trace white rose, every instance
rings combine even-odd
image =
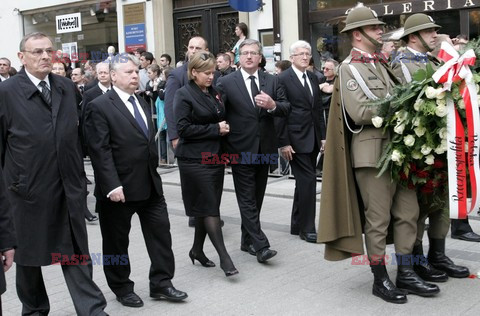
[[[417,113],[424,104],[426,102],[422,99],[419,99],[414,103],[414,108],[416,112],[417,110]]]
[[[457,105],[459,109],[465,109],[465,104],[463,99],[461,99],[458,101],[458,105]]]
[[[394,132],[398,134],[403,134],[403,132],[405,128],[405,124],[401,123],[402,124],[397,124],[394,129]]]
[[[430,154],[430,153],[432,150],[432,148],[431,148],[425,144],[423,145],[422,145],[421,149],[421,153],[426,156],[426,155]]]
[[[435,114],[439,117],[443,117],[446,116],[448,111],[447,112],[447,107],[445,106],[439,106],[441,105],[437,106],[435,110]]]
[[[403,140],[405,145],[409,147],[413,146],[415,142],[415,139],[413,135],[408,135],[403,138]]]
[[[444,151],[447,151],[448,150],[448,146],[447,139],[442,139],[440,146],[442,147]]]
[[[443,140],[446,140],[447,136],[447,129],[444,127],[443,127],[439,129],[438,133],[439,137]]]
[[[436,100],[436,104],[439,106],[446,106],[446,101],[443,97],[443,99],[438,99]]]
[[[371,119],[372,123],[376,128],[380,128],[382,126],[383,122],[383,118],[378,116],[376,116]]]
[[[433,155],[429,155],[425,157],[425,161],[424,161],[427,165],[431,165],[434,164],[434,157]]]
[[[395,151],[394,149],[391,155],[391,160],[397,163],[397,164],[401,163],[402,159],[402,155],[401,152],[395,149]]]
[[[418,126],[416,127],[420,126],[421,122],[421,121],[420,117],[415,117],[412,122],[413,127],[414,126]]]
[[[436,98],[438,94],[438,90],[430,86],[428,86],[425,91],[425,93],[426,97],[430,99],[434,99]]]
[[[434,152],[439,155],[443,154],[446,151],[441,144],[436,148],[435,147]]]
[[[446,95],[446,92],[441,89],[443,88],[439,88],[438,87],[437,92],[436,98],[439,99],[444,99]]]
[[[413,159],[417,159],[418,160],[423,158],[423,156],[420,152],[414,151],[413,151],[411,155]]]
[[[480,91],[480,87],[477,83],[476,85],[476,89],[477,93]]]
[[[423,126],[419,126],[415,128],[414,127],[414,131],[417,136],[420,137],[424,135],[426,131],[426,128],[422,127]]]

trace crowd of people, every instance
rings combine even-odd
[[[22,39],[18,54],[23,68],[15,75],[9,59],[0,57],[0,179],[0,249],[5,271],[16,261],[16,283],[23,314],[47,314],[50,306],[40,267],[60,262],[76,311],[80,315],[105,315],[106,300],[92,278],[92,262],[89,255],[85,222],[99,219],[104,257],[117,258],[118,264],[104,264],[104,271],[109,287],[123,306],[142,307],[143,300],[135,291],[130,275],[128,249],[132,215],[138,214],[151,264],[149,275],[150,298],[180,301],[189,296],[172,285],[175,269],[167,207],[157,167],[168,163],[169,146],[174,153],[179,167],[183,202],[189,225],[195,227],[189,258],[209,269],[217,265],[204,254],[203,248],[207,235],[215,248],[225,277],[231,277],[239,273],[224,244],[220,206],[226,165],[231,167],[241,221],[240,249],[264,263],[277,255],[259,222],[271,163],[282,159],[289,164],[295,177],[295,188],[289,233],[309,243],[324,242],[326,259],[338,260],[363,252],[362,230],[374,278],[373,294],[388,302],[406,303],[408,294],[433,297],[441,290],[433,282],[446,282],[449,277],[462,278],[470,276],[468,268],[455,264],[445,253],[445,240],[450,224],[443,211],[420,204],[415,191],[397,185],[387,173],[378,178],[377,162],[382,149],[391,137],[372,125],[373,109],[365,105],[372,99],[383,98],[392,93],[394,85],[409,82],[413,73],[429,64],[435,69],[440,65],[431,52],[438,44],[438,25],[425,14],[413,14],[405,22],[403,53],[394,53],[395,43],[383,39],[383,24],[369,8],[359,7],[349,12],[342,32],[347,34],[353,47],[349,56],[340,64],[323,50],[321,71],[314,67],[311,44],[300,39],[289,46],[289,59],[276,62],[276,75],[265,72],[261,42],[248,38],[248,27],[243,23],[238,24],[235,32],[239,39],[231,51],[213,56],[204,37],[195,36],[189,39],[185,61],[176,68],[171,67],[172,57],[163,53],[157,61],[153,54],[141,49],[116,59],[114,47],[108,47],[108,58],[95,63],[91,60],[73,69],[54,48],[51,39],[43,33],[31,33]],[[385,252],[389,225],[393,228],[398,267],[396,284],[390,280],[385,267]],[[92,163],[95,179],[96,217],[86,206],[87,182],[82,159],[88,156]],[[472,231],[467,220],[452,221],[452,237],[472,241],[480,241],[480,237]],[[320,225],[316,219],[316,185],[319,174],[323,176]],[[422,242],[427,217],[429,246],[428,255],[424,255]],[[372,57],[380,52],[384,57],[381,62],[373,57],[362,63],[354,62],[357,55]],[[4,275],[0,273],[0,292],[5,290]],[[458,36],[455,45],[465,45],[466,39]],[[409,259],[412,255],[422,258],[415,264]],[[424,55],[426,62],[408,58]],[[360,216],[365,216],[365,225],[359,228]]]

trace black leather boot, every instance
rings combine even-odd
[[[446,272],[435,269],[428,261],[425,255],[424,257],[422,244],[414,245],[413,252],[413,257],[414,259],[413,264],[413,268],[417,275],[421,277],[423,280],[431,282],[445,282],[448,280],[448,276]]]
[[[374,280],[372,294],[386,301],[391,303],[402,304],[407,302],[406,293],[395,286],[388,276],[386,268],[384,264],[379,264],[373,265],[372,263],[371,269],[374,275]]]
[[[406,290],[409,294],[413,294],[421,296],[427,297],[435,295],[441,291],[437,285],[428,283],[418,276],[413,269],[412,264],[412,255],[402,255],[396,254],[397,259],[398,269],[396,282],[396,286],[401,289]]]
[[[433,239],[429,238],[430,246],[428,254],[428,260],[432,266],[439,270],[446,272],[450,277],[457,278],[465,278],[469,276],[470,272],[467,267],[461,266],[454,264],[452,260],[445,255],[445,239]]]

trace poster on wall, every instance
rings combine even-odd
[[[68,57],[71,61],[73,63],[78,62],[78,47],[77,42],[72,42],[68,43],[62,43],[62,47],[63,57]]]
[[[125,51],[128,52],[134,51],[139,48],[147,49],[146,33],[145,20],[145,3],[136,3],[138,4],[126,5],[123,6],[124,16],[124,29],[125,47]]]

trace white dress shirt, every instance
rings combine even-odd
[[[302,72],[298,69],[292,64],[292,68],[295,73],[300,81],[302,85],[304,85],[304,81],[303,77],[304,73],[306,76],[306,81],[309,88],[312,96],[313,96],[313,90],[311,84],[311,83],[307,74],[305,70],[305,72]]]
[[[240,71],[244,80],[247,90],[251,98],[253,104],[255,107],[255,102],[253,96],[252,98],[251,83],[251,79],[248,77],[252,76],[245,71],[246,70],[240,69]],[[260,93],[260,87],[258,74],[258,70],[252,75],[255,77],[255,81]]]

